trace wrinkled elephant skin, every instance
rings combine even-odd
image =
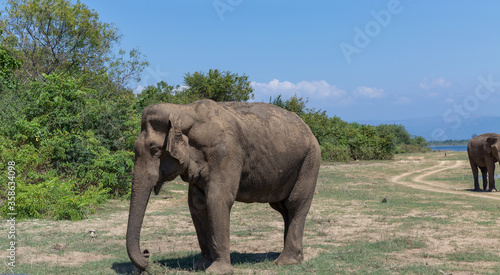
[[[128,253],[131,260],[140,270],[146,270],[148,263],[139,246],[141,228],[150,193],[153,189],[157,195],[163,183],[179,176],[189,184],[188,201],[193,222],[196,230],[202,257],[194,266],[198,269],[213,273],[232,273],[229,243],[229,220],[231,207],[235,201],[268,203],[283,216],[285,226],[283,251],[275,262],[280,265],[300,263],[303,259],[302,241],[306,216],[311,204],[317,180],[321,157],[319,145],[308,126],[295,114],[270,104],[231,102],[219,103],[209,100],[202,100],[188,105],[158,104],[147,107],[142,113],[141,132],[135,143],[135,163],[126,240]]]

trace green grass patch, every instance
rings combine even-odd
[[[386,239],[381,241],[371,242],[354,241],[340,247],[330,248],[332,251],[321,255],[298,266],[281,267],[280,270],[286,271],[291,273],[308,274],[314,273],[317,274],[389,274],[395,270],[396,266],[391,263],[396,259],[391,253],[396,252],[400,252],[413,249],[425,248],[427,245],[424,241],[409,237],[395,237]],[[432,267],[417,266],[424,271],[434,271]],[[405,266],[404,268],[410,272],[414,271],[417,267]]]
[[[462,250],[446,254],[446,258],[451,261],[460,262],[500,262],[500,256],[496,253],[495,253],[481,249],[477,249],[471,248],[471,250]]]

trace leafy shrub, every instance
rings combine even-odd
[[[392,159],[395,153],[421,151],[425,151],[427,144],[425,140],[421,137],[412,137],[402,125],[381,125],[377,126],[363,125],[356,123],[349,123],[337,117],[328,117],[325,112],[309,109],[305,106],[307,102],[296,96],[285,100],[280,95],[269,102],[285,109],[296,113],[306,122],[320,144],[322,153],[322,160],[327,161],[369,160],[378,159]]]
[[[108,197],[106,189],[97,187],[90,188],[83,193],[75,192],[73,184],[69,181],[62,181],[57,176],[51,179],[38,184],[31,184],[21,181],[17,181],[16,198],[16,211],[19,218],[26,218],[30,217],[39,218],[45,218],[79,220],[94,212],[97,205],[105,201]],[[8,213],[7,204],[4,204],[1,209],[2,214]]]
[[[118,96],[113,100],[98,100],[99,96],[94,90],[82,88],[80,80],[68,76],[52,75],[45,77],[45,82],[32,82],[29,89],[19,91],[20,96],[30,100],[23,101],[23,108],[15,108],[18,112],[13,118],[13,126],[2,130],[3,134],[0,139],[0,165],[14,160],[17,174],[16,205],[20,217],[29,217],[63,219],[80,219],[92,212],[96,205],[103,202],[111,196],[116,197],[129,195],[133,166],[133,141],[139,130],[140,124],[134,109],[134,101],[127,102],[128,95]],[[6,198],[7,182],[6,178],[0,178],[0,198]],[[5,204],[1,213],[6,213]]]
[[[108,190],[110,194],[116,198],[124,196],[129,197],[132,178],[130,171],[132,171],[134,165],[133,158],[133,152],[127,151],[118,151],[113,153],[107,152],[102,153],[98,158],[94,159],[90,169],[87,172],[83,179],[84,181],[92,183],[98,183]]]
[[[126,52],[120,49],[117,56],[115,47],[120,40],[120,35],[111,24],[101,22],[97,13],[82,4],[69,1],[20,1],[8,0],[5,6],[4,16],[0,21],[0,127],[0,171],[5,171],[7,163],[15,161],[17,204],[20,217],[49,217],[59,219],[81,219],[93,210],[96,205],[111,196],[128,196],[133,166],[133,142],[140,129],[140,118],[135,110],[136,96],[127,86],[131,79],[136,81],[148,63],[137,49],[132,50],[127,59]],[[5,200],[8,183],[7,177],[0,177],[0,201]],[[42,35],[55,43],[50,50],[41,43],[34,43]],[[78,41],[70,48],[64,41]],[[0,207],[0,212],[5,214],[5,204]]]
[[[347,162],[351,159],[351,155],[349,146],[344,146],[340,145],[336,146],[332,144],[327,142],[320,145],[321,149],[322,159],[324,161]]]
[[[431,150],[429,147],[420,145],[412,144],[401,144],[397,146],[397,148],[396,152],[399,153],[423,153],[431,151]]]

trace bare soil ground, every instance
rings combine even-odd
[[[447,170],[451,170],[465,167],[469,167],[469,163],[462,160],[457,160],[455,161],[440,161],[435,165],[431,167],[416,171],[406,172],[391,178],[391,182],[409,187],[427,191],[451,194],[457,194],[466,196],[470,196],[488,199],[500,200],[500,193],[496,192],[470,192],[472,189],[460,189],[449,182],[430,181],[425,179],[432,175]]]

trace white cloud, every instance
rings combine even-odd
[[[360,86],[355,89],[353,93],[356,97],[368,98],[371,99],[376,98],[380,98],[386,96],[383,89],[368,87],[364,86]]]
[[[145,88],[145,87],[141,85],[137,85],[136,89],[135,87],[133,91],[135,94],[140,94]]]
[[[189,86],[183,84],[181,85],[180,86],[173,89],[174,92],[180,92],[189,88]]]
[[[436,88],[447,88],[451,86],[452,85],[451,81],[446,80],[444,77],[440,77],[438,78],[432,79],[424,78],[420,83],[420,88],[426,90]]]
[[[299,96],[307,98],[333,98],[337,99],[346,95],[345,91],[334,86],[323,80],[319,81],[302,81],[295,84],[288,81],[281,81],[277,79],[274,79],[267,83],[251,82],[251,84],[255,91],[256,95],[267,97],[272,96],[276,96],[280,94],[286,97],[290,97],[296,94]],[[260,99],[256,96],[256,100]]]

